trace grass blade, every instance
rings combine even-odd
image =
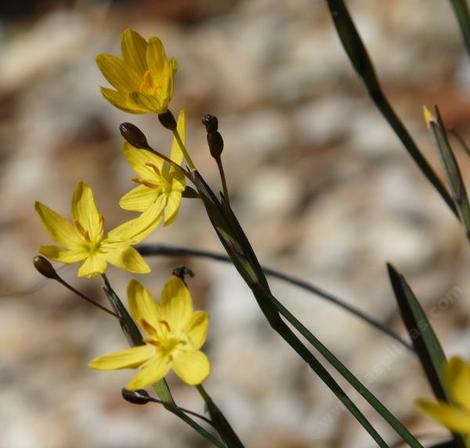
[[[467,237],[470,242],[470,205],[467,192],[459,166],[453,150],[450,145],[446,129],[439,111],[437,107],[435,109],[436,114],[435,118],[425,106],[424,111],[426,121],[433,134],[442,164],[444,168],[450,189],[459,214],[460,219],[465,229]]]
[[[343,0],[326,0],[328,4],[333,21],[342,44],[351,62],[357,73],[362,80],[371,98],[386,120],[392,128],[404,146],[408,153],[413,159],[423,174],[439,193],[453,213],[458,216],[457,210],[451,196],[434,171],[422,154],[411,136],[391,106],[383,92],[376,75],[374,67],[355,25]]]
[[[466,0],[450,0],[454,13],[458,21],[460,28],[464,41],[469,56],[470,58],[470,14],[468,5]]]
[[[291,325],[332,365],[355,389],[397,433],[409,446],[416,448],[423,448],[419,442],[408,430],[381,402],[340,360],[296,318],[272,295],[272,301],[280,312]]]
[[[389,276],[402,318],[414,346],[422,367],[435,396],[438,400],[450,403],[452,400],[445,388],[443,377],[443,366],[446,360],[445,354],[439,341],[424,311],[406,280],[391,264],[387,264]],[[465,440],[458,435],[453,434],[455,445],[460,448],[465,448]]]
[[[321,379],[357,420],[381,448],[389,448],[386,442],[375,429],[364,414],[354,403],[329,372],[282,319],[276,307],[272,301],[268,283],[254,252],[243,230],[234,214],[229,209],[220,203],[210,188],[198,172],[193,172],[193,181],[216,233],[235,267],[252,291],[258,305],[271,326],[310,367]]]

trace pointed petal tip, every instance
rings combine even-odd
[[[423,105],[423,113],[426,126],[430,127],[429,126],[433,123],[436,123],[436,119],[432,112],[430,111],[426,105]]]

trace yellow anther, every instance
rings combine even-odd
[[[139,87],[139,91],[142,93],[145,93],[152,89],[153,83],[153,82],[150,71],[148,69],[144,74],[142,83],[141,83]]]

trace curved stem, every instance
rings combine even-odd
[[[410,352],[414,353],[413,347],[392,330],[372,317],[341,299],[317,286],[300,279],[293,277],[281,272],[263,266],[262,268],[265,274],[272,277],[277,278],[314,294],[352,314],[375,328],[379,331],[396,341]],[[231,262],[230,258],[226,255],[210,251],[198,250],[185,247],[159,244],[141,244],[134,247],[144,256],[160,255],[165,256],[189,256],[209,259],[227,263]]]
[[[214,427],[214,423],[209,419],[202,415],[198,413],[182,407],[177,406],[177,408],[187,414],[189,414],[200,419]],[[163,405],[165,408],[169,404],[159,399],[152,397],[148,396],[148,400],[155,403]]]
[[[61,277],[57,276],[56,281],[84,300],[111,315],[114,317],[119,319],[121,317],[116,313],[114,312],[90,298],[86,296],[82,293],[73,287],[64,280]]]

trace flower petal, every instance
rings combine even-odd
[[[163,159],[152,153],[146,150],[136,148],[128,143],[126,141],[123,145],[123,154],[134,171],[144,180],[151,182],[159,179],[159,176],[153,167],[156,167],[160,171],[162,170],[164,163]]]
[[[173,191],[168,195],[166,196],[167,200],[164,210],[164,216],[165,226],[169,225],[174,222],[178,214],[180,206],[182,195],[181,191]]]
[[[82,260],[88,256],[88,252],[83,249],[64,249],[57,246],[51,245],[44,245],[39,247],[39,253],[52,260],[64,263],[74,263]]]
[[[192,385],[197,385],[203,382],[210,374],[210,363],[206,355],[200,351],[178,351],[172,362],[172,367],[177,375],[187,384]]]
[[[168,103],[168,101],[163,102],[161,99],[155,96],[142,93],[134,91],[130,93],[130,98],[138,107],[143,109],[149,112],[154,112],[158,114],[166,111]]]
[[[470,364],[459,357],[452,357],[444,366],[444,377],[445,383],[453,399],[459,404],[470,411]]]
[[[126,92],[138,90],[141,82],[142,81],[137,72],[130,66],[121,59],[111,54],[99,54],[96,58],[96,62],[103,75],[111,85],[119,91]]]
[[[150,358],[155,355],[155,347],[148,345],[143,345],[97,357],[90,361],[88,365],[94,369],[103,370],[114,370],[131,368],[135,368],[143,364]]]
[[[148,111],[140,107],[133,102],[130,98],[128,93],[124,92],[119,92],[115,90],[107,88],[101,87],[100,89],[103,96],[113,105],[119,109],[129,113],[140,114],[146,113]]]
[[[142,212],[148,209],[155,201],[161,194],[159,190],[152,188],[150,188],[144,185],[139,185],[131,190],[123,196],[121,198],[119,202],[120,207],[125,210]]]
[[[161,218],[163,206],[162,200],[158,200],[138,217],[124,223],[109,232],[107,242],[126,242],[129,244],[135,244],[141,241],[149,235],[158,225],[161,221]]]
[[[134,320],[139,324],[143,319],[149,324],[156,329],[160,327],[160,312],[158,303],[154,299],[150,292],[136,280],[133,279],[129,281],[127,292],[128,301],[130,312]]]
[[[95,254],[87,257],[81,264],[78,273],[79,277],[91,278],[96,276],[105,272],[107,265],[105,257],[101,254]]]
[[[189,340],[191,345],[195,350],[199,350],[205,342],[207,337],[209,317],[207,312],[202,311],[195,311],[185,329],[185,332]]]
[[[82,243],[82,241],[73,225],[64,218],[45,205],[39,202],[35,202],[35,208],[43,225],[54,240],[67,247],[73,247]]]
[[[112,250],[106,253],[106,261],[113,265],[117,267],[128,271],[128,272],[140,274],[148,273],[152,270],[150,268],[143,258],[135,248],[129,246],[122,249]]]
[[[125,387],[126,389],[131,390],[136,390],[141,389],[154,384],[165,376],[168,372],[170,368],[169,361],[167,357],[156,357],[150,361],[141,369]]]
[[[167,59],[164,47],[161,41],[158,37],[150,37],[148,44],[146,54],[147,65],[152,75],[153,76],[157,76],[163,71],[165,63]]]
[[[448,404],[440,402],[431,402],[427,400],[417,400],[417,404],[421,410],[434,419],[451,430],[459,433],[470,434],[470,411],[466,411]]]
[[[188,288],[181,279],[173,275],[165,284],[161,294],[160,307],[162,318],[167,321],[173,333],[178,334],[185,328],[193,313],[192,299]]]
[[[104,231],[104,224],[102,216],[100,215],[96,206],[91,188],[83,182],[80,182],[75,189],[72,200],[72,214],[74,221],[78,221],[82,228],[88,232],[91,241],[97,241],[102,238]]]
[[[181,165],[184,157],[183,153],[175,137],[172,142],[171,153],[171,157],[170,155],[171,160],[180,165]],[[181,110],[178,117],[177,128],[178,133],[183,143],[185,144],[186,137],[185,120],[185,111]],[[171,168],[174,170],[177,168],[173,167]]]
[[[139,33],[129,28],[122,33],[121,47],[121,51],[124,61],[135,70],[138,75],[142,77],[147,69],[146,54],[147,42]]]

